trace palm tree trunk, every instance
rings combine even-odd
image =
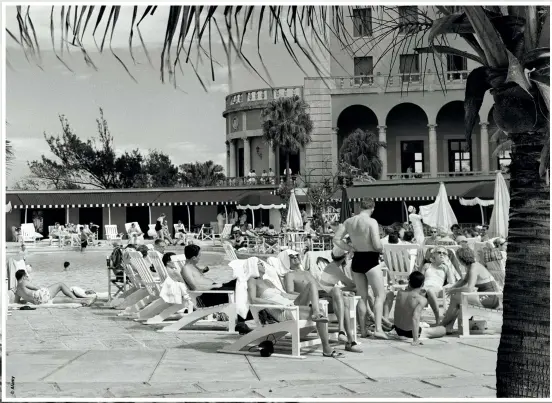
[[[290,160],[290,152],[286,153],[286,182],[289,187],[290,184],[290,176],[289,172]]]
[[[550,189],[539,175],[539,161],[543,138],[542,133],[519,133],[510,135],[513,142],[512,151],[510,190],[511,198],[506,275],[504,292],[502,333],[498,351],[496,372],[497,382],[497,397],[519,398],[550,397],[550,193]]]

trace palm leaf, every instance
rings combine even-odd
[[[435,45],[436,46],[429,47],[415,48],[414,50],[419,53],[433,53],[455,55],[460,56],[477,62],[483,65],[486,62],[479,57],[470,53],[457,49],[453,48],[449,46]]]
[[[481,46],[484,52],[489,65],[493,67],[502,67],[507,66],[508,58],[504,48],[504,43],[493,25],[487,16],[483,7],[477,6],[473,7],[464,7],[464,11],[470,22],[479,40]]]

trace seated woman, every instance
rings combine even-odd
[[[246,247],[247,243],[247,241],[245,237],[241,232],[239,227],[234,227],[231,240],[235,249],[238,250],[238,249]]]
[[[426,297],[433,312],[436,320],[435,325],[439,324],[440,317],[437,299],[437,295],[442,291],[446,281],[449,284],[453,284],[455,280],[454,276],[450,269],[445,262],[448,252],[442,247],[437,247],[431,251],[430,259],[430,263],[423,266],[420,271],[425,276],[425,280],[423,288],[426,294]]]
[[[175,239],[180,241],[185,242],[186,238],[186,229],[184,225],[181,220],[179,220],[175,227]]]
[[[264,265],[260,260],[258,265],[259,277],[251,277],[248,281],[248,289],[249,299],[252,304],[265,304],[270,305],[299,306],[299,319],[304,320],[310,319],[316,323],[317,331],[322,343],[323,352],[323,356],[337,358],[345,354],[332,349],[329,343],[329,338],[326,324],[329,320],[320,311],[317,286],[312,282],[298,295],[293,295],[283,292],[277,288],[269,281],[262,278],[265,272]],[[290,311],[275,308],[266,310],[278,321],[294,320]]]
[[[168,228],[168,225],[167,220],[164,220],[163,222],[161,231],[158,231],[158,235],[159,233],[161,234],[160,239],[167,240],[170,244],[175,245],[176,245],[176,241],[173,240],[170,234],[170,232]]]
[[[475,261],[474,252],[468,248],[461,248],[456,252],[458,260],[468,269],[466,275],[459,281],[446,291],[451,297],[450,304],[441,324],[447,328],[447,333],[451,333],[453,325],[458,317],[459,310],[461,302],[461,292],[500,292],[499,287],[490,273],[483,265]],[[501,307],[501,302],[498,295],[483,295],[477,296],[469,296],[469,304],[482,306],[491,309],[497,309]]]

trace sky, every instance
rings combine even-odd
[[[212,160],[226,168],[225,123],[222,114],[225,108],[225,98],[229,93],[267,87],[266,83],[235,58],[231,60],[231,80],[229,80],[228,64],[221,40],[212,26],[212,52],[214,60],[215,82],[211,80],[210,64],[206,56],[196,67],[209,91],[204,91],[190,65],[183,63],[184,74],[177,73],[178,90],[168,82],[163,84],[160,79],[159,64],[169,7],[160,6],[154,15],[148,18],[140,25],[143,38],[154,66],[148,63],[135,29],[133,47],[136,64],[131,60],[128,41],[131,22],[132,6],[123,7],[113,35],[112,49],[123,61],[137,81],[133,81],[113,55],[106,43],[103,54],[99,52],[91,34],[98,10],[97,6],[82,43],[99,71],[86,65],[78,48],[72,48],[69,54],[64,49],[63,60],[73,72],[69,71],[56,57],[52,49],[50,33],[50,6],[31,6],[30,12],[41,49],[40,69],[35,62],[28,62],[18,44],[7,36],[6,105],[6,137],[12,142],[16,158],[7,177],[8,188],[30,173],[26,162],[39,159],[42,154],[52,157],[43,135],[61,135],[59,114],[65,115],[75,132],[84,139],[97,136],[96,120],[102,107],[118,153],[138,148],[144,153],[153,148],[169,154],[175,166],[188,162]],[[259,37],[263,57],[273,86],[303,85],[305,75],[293,61],[282,44],[273,44],[269,37],[268,24]],[[253,26],[243,45],[243,50],[258,70],[263,71],[257,54],[256,13],[252,17]],[[15,7],[6,7],[7,28],[15,35],[19,35]],[[60,54],[59,8],[54,15],[56,50]],[[315,70],[304,57],[298,57],[308,76],[315,76]],[[98,28],[96,39],[100,43],[105,27],[103,22]],[[138,13],[140,17],[145,7],[140,6]]]

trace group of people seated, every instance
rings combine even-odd
[[[81,252],[89,245],[93,245],[97,239],[97,237],[99,226],[91,222],[89,224],[79,225],[69,223],[63,226],[58,222],[56,222],[53,228],[51,228],[49,235],[51,239],[55,239],[59,240],[59,246],[61,247],[68,244],[72,244],[74,239],[79,241]]]

